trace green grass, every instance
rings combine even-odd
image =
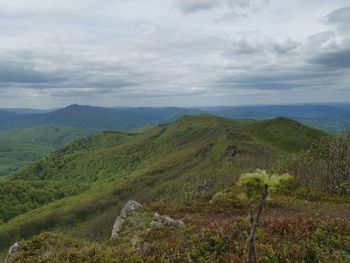
[[[34,203],[34,196],[24,200],[23,205],[16,216],[0,226],[0,247],[6,248],[14,241],[24,238],[31,238],[33,234],[46,230],[55,230],[85,238],[106,239],[109,234],[112,222],[123,203],[130,199],[134,199],[144,203],[162,201],[176,205],[192,204],[198,197],[206,198],[234,183],[239,175],[259,168],[268,169],[282,156],[307,147],[325,134],[321,132],[308,128],[289,120],[275,120],[267,122],[252,122],[248,120],[229,120],[208,115],[201,115],[194,117],[185,117],[173,123],[162,125],[147,129],[142,133],[103,132],[93,136],[73,142],[58,149],[39,161],[30,164],[0,181],[0,185],[29,184],[33,187],[29,192],[42,190],[42,185],[34,186],[39,182],[47,182],[49,186],[60,186],[47,189],[48,198]],[[6,199],[7,193],[0,193],[0,199],[4,200],[3,207],[10,206],[11,200]],[[232,145],[238,149],[238,153],[232,158],[231,154]],[[92,234],[90,229],[94,229],[98,224],[102,230]],[[277,126],[287,132],[273,134]],[[203,181],[210,185],[206,191],[202,191]],[[293,143],[292,147],[285,147]],[[74,231],[78,228],[83,231]]]

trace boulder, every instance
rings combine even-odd
[[[133,211],[138,210],[142,208],[142,205],[139,203],[135,201],[131,200],[129,200],[126,204],[121,211],[114,224],[111,237],[112,239],[117,238],[122,227],[125,222],[125,221],[128,216]]]
[[[120,214],[121,217],[127,217],[132,211],[140,209],[143,207],[141,204],[135,201],[131,200],[129,200],[123,208]]]
[[[10,248],[5,262],[8,263],[13,263],[15,262],[14,259],[19,252],[20,250],[20,244],[21,243],[17,242],[13,244]]]

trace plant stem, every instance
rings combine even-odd
[[[255,243],[255,238],[256,230],[259,225],[260,217],[263,209],[265,205],[268,194],[269,186],[265,184],[264,188],[260,202],[258,206],[258,210],[255,216],[255,218],[252,212],[250,210],[250,232],[247,241],[248,246],[248,250],[247,263],[250,263],[257,262],[256,248]]]

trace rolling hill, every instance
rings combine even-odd
[[[14,119],[18,117],[18,114],[12,112],[6,111],[0,111],[0,123],[5,123]]]
[[[273,118],[284,117],[290,118],[309,126],[329,132],[338,133],[350,130],[350,108],[349,104],[310,104],[308,105],[277,105],[255,106],[220,107],[211,107],[199,108],[202,110],[220,116],[228,118],[250,118],[258,120],[271,119]]]
[[[185,116],[173,123],[158,125],[138,134],[108,131],[75,141],[60,148],[39,161],[35,162],[0,180],[0,192],[1,204],[0,245],[4,250],[14,241],[27,238],[44,230],[54,230],[96,240],[102,240],[107,238],[117,210],[129,199],[136,199],[143,203],[165,201],[171,204],[183,204],[190,203],[197,198],[211,195],[224,189],[235,181],[240,174],[260,168],[268,169],[281,157],[300,150],[319,140],[327,134],[300,124],[288,119],[279,119],[261,122],[246,120],[230,120],[209,115]],[[98,226],[98,230],[91,236],[89,230]],[[272,136],[271,132],[277,129],[281,131]],[[26,189],[23,194],[15,188]],[[203,183],[206,189],[203,193]]]
[[[44,155],[58,146],[70,141],[90,135],[95,132],[105,130],[125,130],[139,129],[147,125],[153,125],[175,120],[186,114],[199,114],[198,110],[183,109],[177,108],[108,108],[74,105],[65,108],[56,110],[46,111],[23,109],[10,109],[0,110],[0,176],[8,174],[16,170],[29,162],[40,159]]]
[[[37,126],[30,128],[15,129],[11,130],[0,131],[0,140],[2,140],[31,143],[36,144],[42,144],[46,145],[55,146],[61,145],[86,136],[90,135],[97,131],[86,129],[81,129],[67,126],[46,125],[42,126]]]
[[[52,146],[48,145],[29,143],[15,141],[1,140],[0,138],[0,177],[11,173],[15,171],[24,165],[41,158],[47,153],[54,149]]]
[[[76,105],[72,105],[62,109],[45,111],[25,109],[6,109],[0,110],[0,143],[1,147],[0,166],[0,175],[8,174],[27,163],[38,159],[56,147],[67,142],[90,135],[95,132],[105,130],[139,131],[143,130],[145,126],[150,127],[154,125],[175,121],[185,115],[196,115],[206,112],[228,118],[245,118],[261,120],[270,119],[281,116],[287,116],[306,125],[330,132],[342,133],[350,130],[350,114],[347,103],[336,105],[295,105],[273,106],[251,106],[229,107],[211,107],[195,109],[177,108],[149,108],[145,107],[135,108],[107,108]]]
[[[95,132],[94,130],[81,129],[69,127],[48,125],[46,126],[39,126],[31,128],[27,128],[11,130],[0,131],[0,176],[6,175],[17,170],[24,165],[41,158],[53,150],[58,146],[74,140],[80,138],[87,136]]]
[[[340,133],[349,132],[350,130],[350,120],[339,119],[335,118],[297,118],[296,120],[304,124],[305,125],[319,129],[335,133]]]
[[[245,117],[259,119],[274,118],[278,117],[299,118],[303,118],[307,119],[314,118],[321,118],[350,120],[350,113],[347,104],[341,105],[313,104],[309,104],[305,105],[275,105],[253,106],[222,107],[213,107],[199,108],[205,111],[215,112],[218,114],[228,117],[235,117],[233,118]]]
[[[276,118],[278,119],[266,120],[257,122],[250,126],[249,129],[251,132],[252,137],[262,142],[275,145],[289,152],[304,149],[311,145],[321,137],[325,136],[325,133],[321,131],[313,129],[303,125],[296,121],[285,118]]]

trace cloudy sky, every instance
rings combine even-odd
[[[108,106],[189,106],[212,105],[268,104],[319,102],[350,102],[350,0],[142,0],[0,0],[0,107],[25,107],[46,108],[63,106],[75,103]]]

